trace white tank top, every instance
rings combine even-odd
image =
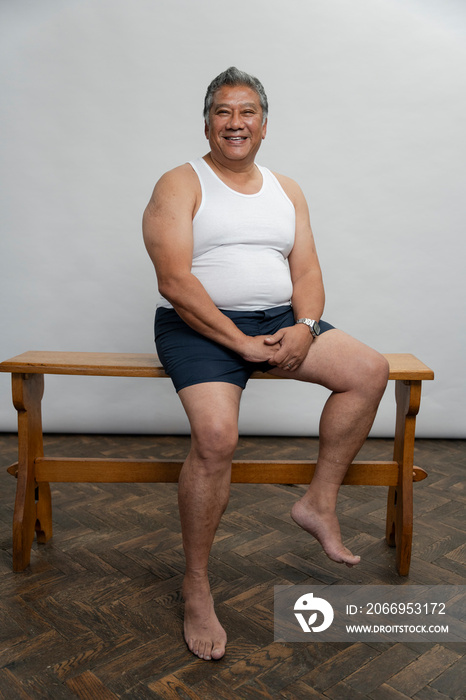
[[[192,272],[200,281],[217,307],[226,310],[250,311],[291,304],[292,285],[287,257],[292,250],[295,234],[295,208],[276,178],[267,168],[257,166],[262,174],[263,183],[259,192],[251,195],[239,193],[224,184],[203,159],[199,158],[190,164],[198,175],[202,192],[202,201],[193,221],[194,242]],[[160,305],[170,307],[169,302],[163,299]]]

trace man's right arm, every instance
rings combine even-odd
[[[155,268],[160,292],[172,305],[182,319],[195,330],[209,338],[233,350],[247,360],[259,362],[270,359],[274,352],[274,348],[264,344],[263,339],[249,337],[242,333],[232,321],[219,311],[201,283],[191,272],[193,249],[193,218],[200,202],[201,193],[198,179],[190,165],[184,165],[167,173],[158,181],[143,217],[143,232],[145,245]]]

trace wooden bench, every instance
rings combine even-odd
[[[35,532],[39,543],[46,543],[52,535],[52,515],[50,482],[177,482],[182,460],[141,460],[44,457],[41,410],[45,374],[162,378],[166,375],[155,354],[52,352],[34,351],[25,353],[0,363],[0,371],[12,373],[13,403],[18,412],[18,461],[7,470],[18,478],[13,523],[13,569],[20,572],[28,566]],[[420,405],[422,380],[433,380],[433,371],[411,354],[386,354],[390,367],[390,379],[396,382],[396,419],[393,461],[358,461],[351,465],[343,483],[361,485],[384,485],[389,486],[386,525],[386,538],[389,546],[396,546],[396,562],[399,575],[408,575],[410,564],[413,522],[413,481],[420,481],[428,475],[413,463],[416,418]],[[242,460],[233,462],[232,483],[279,483],[308,484],[316,463],[309,460],[266,461],[256,460]],[[252,378],[279,379],[271,375],[257,372]]]

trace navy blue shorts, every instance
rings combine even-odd
[[[237,385],[244,389],[251,374],[256,371],[266,372],[274,367],[267,362],[256,363],[246,361],[235,352],[207,338],[193,329],[181,319],[174,309],[159,307],[156,312],[155,321],[155,341],[158,356],[166,372],[172,380],[177,392],[188,386],[206,382],[225,382]],[[269,309],[249,312],[220,310],[233,321],[242,332],[249,336],[272,335],[282,328],[295,325],[295,320],[291,306],[287,305]],[[333,326],[321,320],[319,324],[322,332],[330,330]]]

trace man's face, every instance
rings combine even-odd
[[[205,133],[210,144],[212,156],[221,162],[236,161],[253,161],[262,141],[266,134],[266,122],[262,124],[263,115],[258,94],[252,89],[246,86],[224,86],[215,92],[212,106],[209,114],[210,124],[205,126]]]

